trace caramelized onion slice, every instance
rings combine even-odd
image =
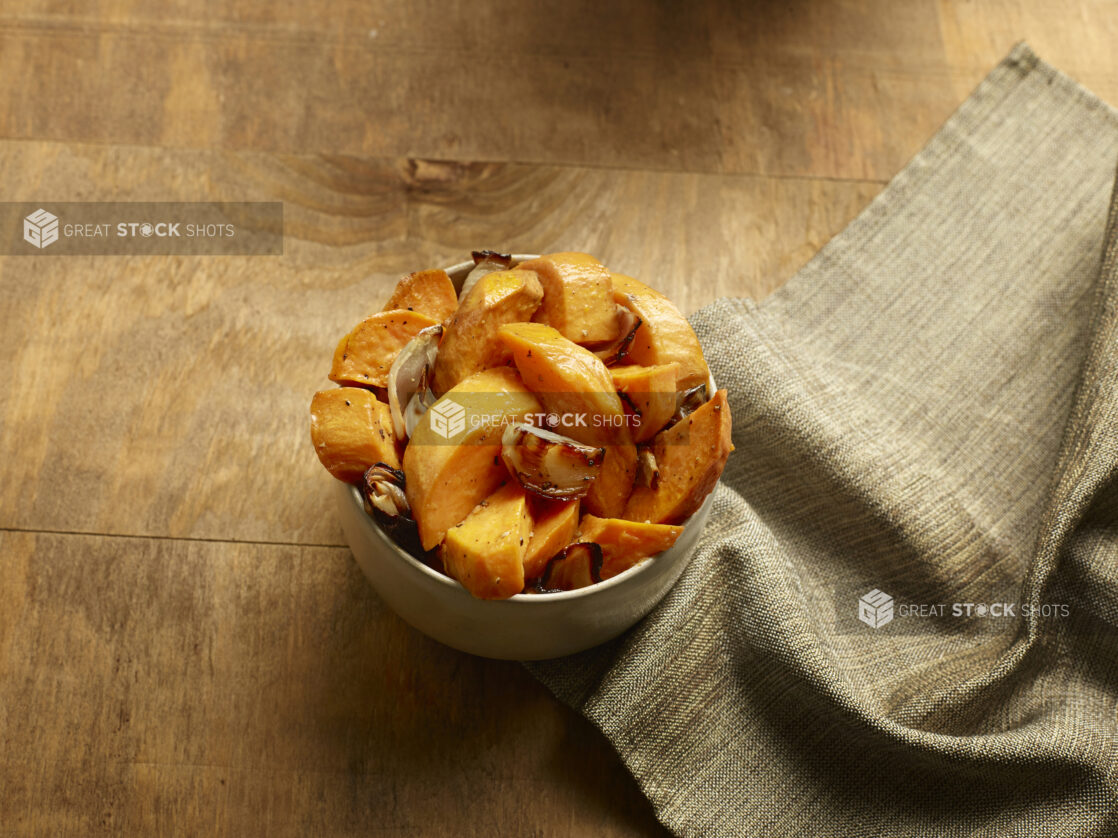
[[[636,336],[637,331],[642,324],[642,320],[629,309],[623,306],[617,306],[617,315],[619,326],[619,337],[605,346],[592,350],[608,367],[623,362],[628,355],[632,343]]]
[[[471,251],[471,256],[476,266],[486,261],[498,263],[504,266],[504,270],[512,267],[512,255],[490,250]]]
[[[405,493],[405,473],[382,463],[378,463],[366,470],[360,485],[365,510],[393,541],[413,556],[422,559],[428,558],[420,543],[417,525],[413,517]]]
[[[603,559],[603,553],[600,545],[588,542],[570,544],[550,560],[541,576],[534,584],[533,590],[538,593],[547,593],[572,590],[589,586],[600,582]]]
[[[676,410],[668,424],[669,427],[692,413],[709,400],[707,384],[704,383],[679,393]]]
[[[488,250],[472,251],[472,256],[475,266],[466,277],[459,293],[459,300],[463,299],[480,278],[490,273],[508,270],[512,267],[512,259],[511,254],[504,254]]]
[[[526,490],[547,498],[568,500],[584,496],[600,472],[606,449],[587,446],[567,437],[524,423],[512,423],[503,431],[501,456],[506,466]]]
[[[411,512],[404,489],[405,477],[403,472],[384,463],[377,463],[365,471],[361,486],[366,512],[375,517],[379,514],[394,518],[402,515],[410,516]]]
[[[393,430],[396,437],[401,442],[409,438],[418,420],[436,398],[430,387],[434,365],[442,332],[442,325],[435,325],[422,330],[403,347],[390,368],[387,389]]]

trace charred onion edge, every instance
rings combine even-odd
[[[602,582],[601,573],[603,562],[603,552],[601,546],[594,542],[577,542],[568,545],[549,560],[539,578],[535,580],[532,590],[538,593],[558,593],[569,589],[548,587],[548,583],[557,563],[572,557],[572,551],[589,552],[591,584],[596,584]]]
[[[667,426],[668,427],[687,417],[709,400],[707,383],[703,383],[684,391],[681,391],[678,395],[676,410]]]
[[[614,366],[627,358],[637,332],[643,323],[642,319],[625,306],[618,306],[618,318],[620,322],[621,336],[616,340],[601,348],[594,350],[594,354],[601,359],[606,366]]]
[[[654,490],[658,488],[660,480],[660,471],[654,453],[649,447],[641,446],[638,450],[637,472],[635,482],[637,486],[646,487]]]
[[[643,415],[641,410],[636,404],[628,393],[618,390],[617,393],[620,399],[624,404],[632,413],[636,420],[634,431],[639,430],[643,421]]]
[[[426,551],[422,548],[417,525],[413,517],[405,495],[405,476],[403,472],[379,461],[366,471],[359,486],[365,510],[381,530],[400,548],[415,558],[438,570],[435,564],[436,556],[435,551]],[[385,495],[395,507],[396,514],[381,508],[373,499],[379,484],[391,486]]]
[[[406,478],[403,471],[394,468],[383,462],[378,462],[365,471],[360,486],[366,512],[375,518],[377,512],[390,517],[411,517],[411,510],[404,491]],[[386,500],[392,510],[377,502],[381,497]]]
[[[485,261],[494,261],[504,264],[507,268],[512,266],[512,255],[490,250],[471,251],[471,256],[476,266]]]
[[[642,416],[642,412],[632,399],[630,395],[626,392],[618,390],[617,393],[622,402],[626,405],[635,416],[640,417]]]
[[[510,269],[512,265],[512,255],[486,250],[473,251],[471,255],[476,266],[469,271],[463,282],[459,295],[459,300],[463,299],[482,277],[488,274]]]
[[[524,489],[545,498],[557,500],[570,500],[584,496],[599,473],[605,456],[605,448],[584,445],[570,438],[527,423],[518,422],[507,425],[502,433],[501,446],[501,458],[506,467]],[[560,485],[552,480],[532,480],[532,474],[546,475],[529,470],[520,460],[528,446],[523,441],[526,436],[536,437],[533,445],[543,448],[537,459],[538,466],[547,455],[546,449],[552,446],[561,446],[569,452],[568,456],[581,456],[584,463],[572,463],[570,467],[577,478],[577,483]]]
[[[434,401],[430,386],[433,376],[433,369],[443,328],[440,323],[421,330],[401,349],[389,370],[387,391],[393,430],[396,439],[403,442],[408,439],[416,421]],[[406,365],[422,364],[417,370],[405,369]],[[415,417],[408,428],[409,413]]]

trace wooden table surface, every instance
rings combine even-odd
[[[667,291],[688,312],[723,294],[765,297],[862,209],[1018,39],[1110,101],[1118,103],[1118,7],[1113,3],[1050,0],[700,3],[555,3],[326,0],[314,3],[31,0],[0,11],[0,168],[6,201],[275,200],[286,203],[286,243],[283,257],[3,257],[0,266],[0,770],[0,835],[177,834],[321,834],[607,836],[663,834],[649,806],[604,737],[513,664],[480,660],[442,647],[409,628],[378,602],[349,555],[308,437],[308,406],[340,334],[381,302],[400,273],[459,261],[473,247],[533,252],[580,248]]]

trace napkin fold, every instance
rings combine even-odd
[[[676,588],[642,623],[614,642],[571,658],[528,665],[536,678],[605,731],[668,827],[681,836],[1118,835],[1118,210],[1111,194],[1118,151],[1118,113],[1019,44],[870,206],[787,284],[760,305],[739,298],[718,301],[692,317],[716,379],[730,393],[735,445],[701,544]]]

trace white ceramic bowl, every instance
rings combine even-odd
[[[583,651],[619,635],[646,615],[665,595],[684,570],[708,518],[714,492],[686,522],[683,531],[673,547],[608,580],[583,589],[547,594],[520,594],[504,600],[483,600],[473,597],[460,584],[422,563],[395,544],[365,511],[359,491],[354,486],[334,480],[341,524],[355,559],[382,599],[405,621],[428,636],[456,649],[490,658],[525,660],[548,659]],[[471,261],[446,269],[458,286],[473,265]],[[533,256],[515,254],[517,262]]]

